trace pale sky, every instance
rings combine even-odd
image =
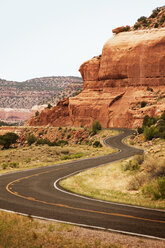
[[[80,76],[78,70],[81,64],[94,56],[101,54],[103,45],[112,35],[111,30],[116,27],[124,25],[133,25],[140,16],[149,16],[155,8],[165,5],[165,0],[0,0],[0,8],[1,12],[0,17],[0,78],[8,80],[22,81],[36,77],[49,76]]]

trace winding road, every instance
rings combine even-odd
[[[60,187],[59,182],[62,178],[68,177],[70,175],[86,169],[102,165],[138,154],[144,153],[142,150],[127,146],[121,141],[126,137],[134,133],[132,130],[120,129],[122,131],[120,135],[105,139],[105,143],[119,149],[119,152],[113,154],[92,158],[79,160],[47,167],[34,169],[6,174],[0,176],[0,210],[10,211],[35,217],[54,220],[86,227],[99,229],[153,238],[161,239],[165,240],[165,210],[156,210],[122,204],[107,202],[77,195],[67,191]]]

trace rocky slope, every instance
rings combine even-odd
[[[141,124],[144,116],[147,114],[151,116],[160,114],[165,108],[165,28],[124,32],[119,33],[106,42],[103,48],[101,56],[95,57],[81,65],[80,72],[84,81],[84,86],[83,90],[79,95],[61,103],[56,107],[46,112],[42,112],[40,116],[32,119],[27,123],[30,125],[46,125],[48,124],[56,126],[60,125],[91,126],[92,122],[96,119],[100,121],[103,127],[120,127],[135,128]]]
[[[18,82],[8,81],[0,79],[0,119],[5,121],[14,122],[24,121],[28,119],[35,114],[35,111],[40,110],[44,109],[40,105],[46,104],[51,103],[49,104],[55,105],[62,99],[67,96],[68,97],[73,95],[80,91],[83,87],[82,83],[82,79],[78,77],[44,77],[42,78],[37,78],[25,81],[26,82]]]

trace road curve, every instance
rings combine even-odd
[[[59,186],[59,179],[66,177],[71,174],[83,170],[112,162],[124,158],[132,156],[136,154],[140,154],[144,151],[126,145],[122,143],[122,140],[133,133],[135,131],[123,129],[118,129],[122,131],[120,135],[105,139],[105,143],[119,149],[118,153],[87,159],[82,159],[78,161],[74,161],[63,164],[59,164],[52,166],[13,173],[2,175],[0,177],[0,209],[43,218],[64,222],[71,223],[82,226],[124,233],[161,239],[165,239],[165,211],[161,210],[156,210],[121,204],[113,203],[76,195],[66,191]]]

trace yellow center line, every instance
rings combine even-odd
[[[51,171],[45,171],[47,172],[43,172],[20,178],[13,181],[7,184],[9,185],[6,186],[6,190],[10,193],[18,197],[32,201],[33,201],[44,204],[54,206],[56,206],[69,209],[81,211],[91,213],[95,213],[105,215],[121,217],[134,219],[139,220],[147,221],[152,222],[161,223],[165,224],[165,221],[151,219],[139,217],[129,215],[107,212],[100,211],[87,209],[82,208],[74,207],[68,205],[55,203],[43,201],[43,200],[36,199],[32,197],[28,196],[24,196],[20,194],[17,192],[12,191],[10,186],[15,184],[26,179],[28,179],[32,177],[41,175],[42,174],[47,174],[53,172]],[[60,169],[56,169],[53,171],[58,170]]]

